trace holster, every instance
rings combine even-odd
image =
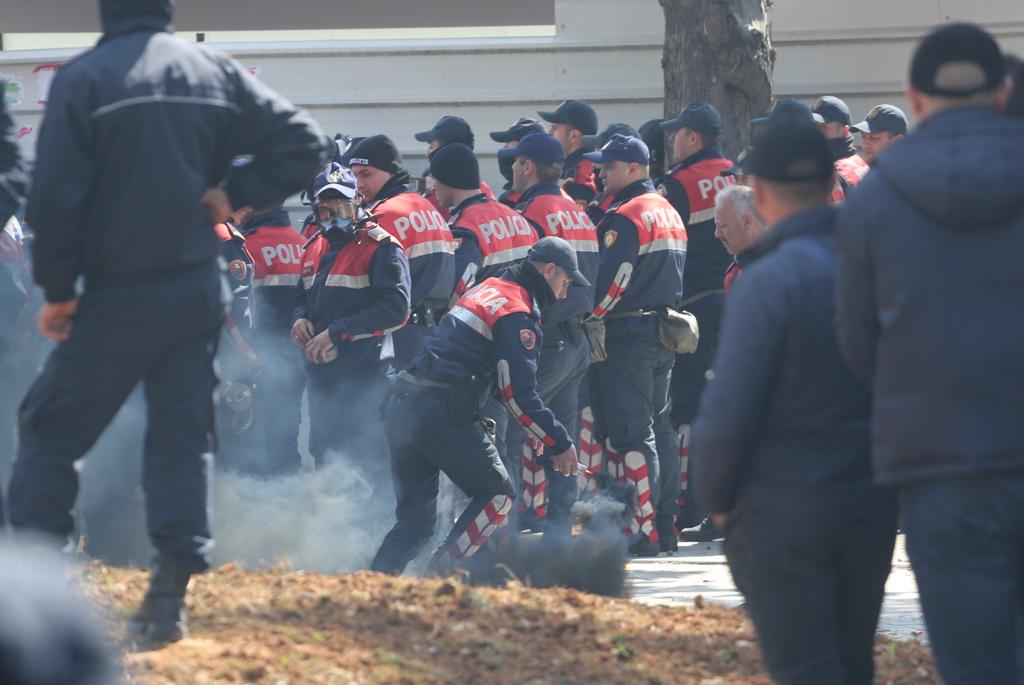
[[[659,328],[659,339],[664,347],[678,354],[691,353],[695,351],[699,344],[699,328],[696,316],[686,311],[678,311],[668,307],[658,310]]]

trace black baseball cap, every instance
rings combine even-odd
[[[918,44],[911,61],[910,70],[910,84],[917,90],[929,95],[957,98],[965,97],[997,88],[1005,78],[1005,63],[998,45],[989,33],[977,25],[965,23],[952,23],[935,29]],[[966,79],[951,80],[943,68],[954,63],[975,68],[973,73],[966,74]]]
[[[474,136],[470,126],[466,120],[456,116],[447,115],[440,118],[430,130],[417,133],[414,136],[417,141],[428,143],[437,139],[442,145],[453,143],[461,143],[472,149],[474,145]]]
[[[553,111],[538,111],[538,115],[545,121],[558,124],[567,124],[587,135],[597,134],[598,124],[597,115],[591,106],[581,101],[575,100],[565,100]]]
[[[584,153],[582,157],[596,164],[606,164],[618,161],[648,165],[650,161],[650,156],[648,147],[640,138],[615,134],[599,151]]]
[[[832,177],[834,172],[833,156],[827,141],[813,121],[782,120],[766,125],[757,133],[749,162],[744,165],[749,174],[765,180],[781,183],[792,183],[810,181],[826,181]]]
[[[561,169],[564,162],[565,156],[564,150],[560,142],[552,136],[546,133],[530,133],[520,140],[517,146],[513,148],[504,148],[498,151],[498,156],[504,158],[522,156],[540,163]]]
[[[520,140],[531,133],[546,133],[545,127],[536,120],[528,117],[522,117],[515,122],[511,127],[504,131],[491,132],[489,135],[493,141],[501,143],[506,143]]]
[[[823,96],[817,100],[812,109],[813,113],[822,117],[823,121],[818,123],[836,122],[846,125],[851,125],[851,119],[850,111],[846,103],[840,98],[833,96]]]
[[[627,136],[640,137],[639,132],[630,125],[622,123],[613,123],[605,128],[600,134],[592,135],[586,135],[582,137],[582,144],[586,147],[597,149],[601,147],[608,142],[613,135],[618,134]]]
[[[591,285],[589,281],[582,273],[579,268],[576,252],[566,240],[555,236],[548,236],[540,239],[531,247],[525,260],[541,263],[552,263],[562,268],[571,277],[573,284],[583,287],[587,287]]]
[[[763,117],[752,119],[752,124],[760,126],[770,123],[774,123],[786,120],[809,121],[816,123],[824,123],[824,118],[814,113],[810,106],[802,101],[794,99],[780,99],[774,103],[768,114]]]
[[[908,127],[907,119],[902,110],[895,106],[887,104],[881,104],[871,109],[863,121],[850,128],[860,133],[875,133],[886,132],[899,135],[905,135]]]
[[[664,131],[669,132],[685,127],[695,131],[717,134],[721,133],[721,118],[719,113],[709,102],[693,102],[686,105],[677,117],[664,121],[660,125]]]
[[[720,176],[748,176],[750,171],[746,168],[749,163],[749,158],[753,151],[753,146],[748,146],[739,154],[732,166],[720,172]]]

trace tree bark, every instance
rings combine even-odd
[[[665,15],[665,42],[662,62],[665,88],[665,117],[670,118],[677,116],[682,106],[692,101],[708,101],[718,109],[722,118],[722,139],[727,155],[734,158],[750,141],[750,120],[768,110],[771,102],[771,86],[775,52],[771,45],[767,12],[772,0],[659,0]],[[672,146],[666,146],[669,155]]]

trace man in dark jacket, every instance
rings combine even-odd
[[[60,343],[24,400],[19,414],[20,444],[10,489],[10,520],[15,527],[38,530],[66,540],[71,536],[78,481],[74,464],[93,445],[134,387],[143,381],[149,410],[143,482],[147,503],[147,522],[156,555],[150,589],[131,625],[140,641],[159,643],[179,639],[184,632],[183,599],[190,574],[204,570],[211,547],[206,474],[213,448],[212,364],[225,307],[227,287],[218,265],[219,239],[213,229],[237,208],[280,202],[303,187],[319,164],[325,140],[316,123],[253,78],[236,62],[171,35],[171,0],[101,0],[104,35],[96,47],[61,67],[53,81],[39,143],[27,216],[34,230],[33,273],[47,299],[39,320],[42,333]],[[252,164],[231,168],[233,157],[252,154]],[[75,291],[78,278],[84,278],[84,292]]]
[[[895,540],[896,496],[871,483],[868,421],[870,400],[867,388],[856,380],[842,360],[834,332],[835,210],[828,205],[833,182],[833,160],[826,140],[812,123],[788,122],[767,127],[759,134],[750,163],[758,212],[772,228],[752,249],[751,259],[730,295],[714,365],[715,377],[706,387],[694,428],[692,448],[698,498],[726,533],[725,553],[737,587],[743,592],[769,672],[778,683],[836,683],[869,685],[872,681],[874,636]]]
[[[874,387],[873,454],[876,481],[900,486],[903,523],[930,639],[941,675],[946,683],[1017,683],[1024,677],[1020,658],[1024,651],[1024,424],[1019,411],[1024,404],[1024,326],[1019,315],[1024,279],[1019,263],[1024,241],[1024,184],[1019,169],[1024,152],[1024,123],[1001,117],[998,110],[1006,94],[1001,54],[993,38],[975,25],[953,24],[935,30],[919,44],[911,63],[908,96],[920,128],[880,156],[839,221],[838,333],[844,355],[855,372]]]

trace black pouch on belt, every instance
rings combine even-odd
[[[448,403],[449,412],[453,420],[459,425],[466,426],[479,419],[479,411],[487,384],[474,375],[462,383],[454,385],[449,392]]]

